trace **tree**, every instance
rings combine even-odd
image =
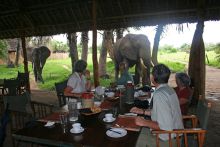
[[[6,41],[4,40],[0,40],[0,58],[4,59],[5,58],[7,57],[7,49],[8,45]]]
[[[77,37],[76,32],[72,33],[68,33],[67,36],[68,41],[70,50],[70,54],[72,67],[72,74],[74,71],[74,64],[78,59],[77,43]]]
[[[112,49],[113,47],[112,39],[113,37],[113,32],[110,30],[107,31],[106,29],[103,34],[103,38],[102,45],[100,53],[99,62],[99,76],[102,77],[107,75],[106,69],[106,65],[107,51],[114,50]]]
[[[154,65],[157,65],[158,64],[158,60],[157,57],[159,44],[161,36],[161,35],[163,32],[165,26],[163,25],[165,24],[159,24],[156,29],[156,33],[154,38],[154,42],[152,56],[152,61]]]
[[[203,34],[204,26],[204,22],[203,20],[199,20],[197,24],[196,29],[194,34],[190,52],[189,61],[189,66],[188,71],[189,75],[191,78],[192,86],[194,87],[194,91],[192,100],[192,104],[195,105],[197,104],[199,95],[202,95],[204,99],[205,93],[205,50],[202,34]]]
[[[88,31],[84,31],[86,32],[82,32],[81,35],[81,40],[82,48],[81,59],[87,62],[88,50],[88,39],[89,41],[88,35]]]
[[[20,52],[20,40],[21,39],[17,38],[17,42],[16,53],[15,66],[18,66],[19,62]]]

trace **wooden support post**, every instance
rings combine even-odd
[[[93,67],[93,71],[94,83],[95,87],[99,86],[99,80],[98,67],[97,52],[97,31],[96,16],[96,0],[93,0],[92,14],[93,18],[93,38],[92,47],[92,51]]]
[[[23,37],[21,38],[22,42],[22,46],[24,61],[24,72],[28,74],[29,76],[28,66],[27,55],[26,48],[26,44],[25,37]],[[30,81],[28,77],[28,84],[26,88],[27,88],[27,91],[31,92],[30,89]]]

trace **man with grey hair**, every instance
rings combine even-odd
[[[69,78],[67,84],[67,86],[64,91],[65,96],[69,96],[80,97],[83,92],[90,91],[91,89],[91,80],[90,73],[87,69],[86,71],[87,63],[83,60],[79,60],[75,62],[74,67],[74,71],[75,71]]]
[[[179,103],[177,96],[174,90],[167,84],[170,76],[170,71],[168,67],[163,64],[159,64],[155,66],[154,66],[152,70],[152,74],[151,81],[155,86],[155,91],[153,97],[153,106],[152,110],[145,110],[139,109],[135,107],[131,109],[131,112],[141,114],[149,115],[151,116],[151,120],[145,120],[145,119],[141,117],[137,117],[135,121],[136,125],[141,126],[147,128],[142,128],[141,134],[140,135],[136,146],[143,146],[156,147],[156,139],[155,135],[152,135],[150,131],[152,129],[157,129],[166,130],[183,129],[182,115],[181,114]],[[168,134],[161,134],[159,135],[160,141],[160,145],[164,147],[169,146],[169,140],[168,142],[169,137]],[[175,140],[172,140],[172,143],[175,144]],[[174,134],[172,134],[171,137],[174,138]]]

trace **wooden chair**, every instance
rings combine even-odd
[[[184,121],[191,121],[192,127],[193,128],[199,127],[203,129],[207,129],[209,114],[210,116],[211,103],[207,102],[206,100],[202,99],[202,97],[200,94],[196,110],[196,114],[190,115],[184,115],[183,118]]]
[[[60,108],[61,107],[65,105],[66,105],[66,98],[67,98],[64,94],[64,89],[65,89],[67,85],[67,81],[69,80],[67,80],[57,83],[55,83],[55,87],[58,99],[59,103]]]
[[[28,84],[29,80],[29,73],[22,73],[18,71],[17,77],[18,83],[19,88],[18,86],[19,94],[25,93],[23,92],[27,91],[27,89],[29,82]]]
[[[19,94],[19,87],[18,80],[16,79],[4,79],[4,87],[3,85],[4,89],[3,92],[5,93],[2,95],[14,96]]]
[[[191,128],[193,129],[180,129],[171,131],[159,130],[153,130],[152,133],[155,134],[156,134],[156,141],[157,147],[160,147],[159,142],[159,135],[162,134],[168,134],[169,136],[169,147],[172,147],[171,136],[171,134],[175,134],[176,136],[176,141],[177,147],[182,147],[182,146],[186,147],[190,147],[192,146],[188,145],[189,139],[188,140],[188,135],[192,135],[196,135],[198,142],[198,147],[203,147],[206,131],[206,130],[195,128],[197,129]],[[183,136],[183,140],[182,142],[182,138]],[[192,136],[194,137],[196,136]],[[194,145],[193,147],[195,147]]]
[[[33,112],[34,117],[37,119],[46,117],[48,115],[53,113],[53,108],[55,107],[51,104],[47,104],[39,102],[33,101],[31,101],[31,104]]]
[[[20,141],[15,141],[12,136],[12,134],[20,129],[24,128],[25,126],[33,120],[33,118],[32,114],[26,112],[22,112],[13,110],[9,110],[10,114],[10,136],[12,139],[13,146],[19,146]]]
[[[155,130],[151,131],[155,134],[156,134],[156,141],[157,147],[159,147],[159,135],[162,134],[168,134],[169,136],[169,146],[172,147],[171,140],[171,134],[176,134],[176,138],[177,146],[179,147],[184,145],[186,147],[190,146],[189,147],[193,146],[194,147],[198,146],[199,147],[203,147],[204,142],[205,138],[206,131],[208,123],[209,116],[211,107],[211,103],[209,103],[206,101],[201,99],[201,95],[197,106],[197,111],[196,115],[184,116],[183,115],[183,120],[188,119],[192,121],[192,128],[182,129],[170,131],[159,130]],[[182,138],[179,137],[182,135]],[[183,142],[182,140],[183,138]]]

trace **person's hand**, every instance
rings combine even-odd
[[[85,74],[86,79],[91,79],[90,72],[89,70],[85,70],[84,76]]]
[[[143,109],[137,108],[138,107],[134,107],[132,108],[131,108],[130,112],[138,114],[143,114],[144,113]]]
[[[142,117],[136,117],[135,120],[135,124],[139,126],[147,126],[147,123],[146,125],[147,121],[148,120],[146,120]]]

